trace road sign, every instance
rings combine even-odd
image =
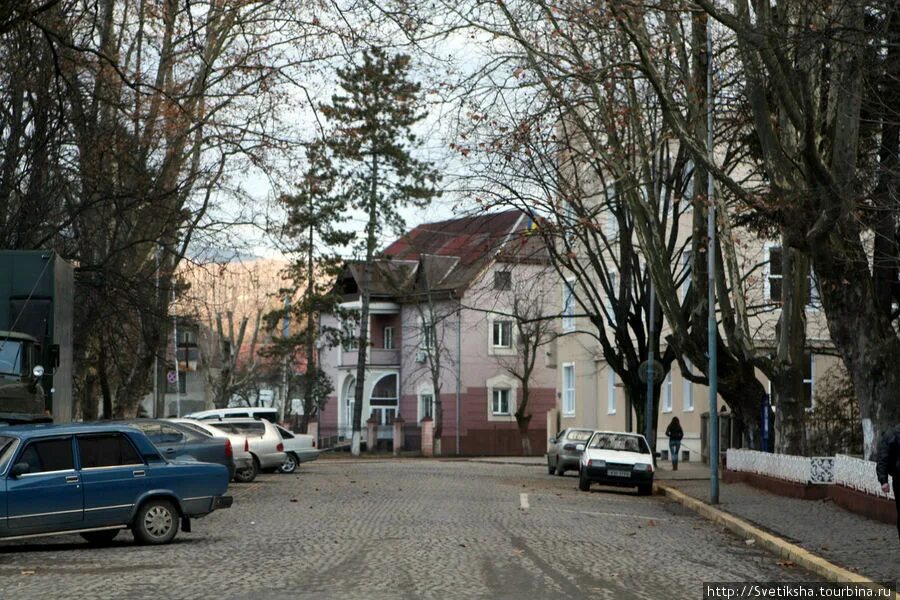
[[[641,381],[646,383],[649,379],[648,375],[652,372],[652,378],[655,383],[658,383],[662,381],[664,377],[664,366],[659,362],[654,360],[651,367],[649,361],[643,361],[639,367],[639,377]]]
[[[168,383],[173,384],[177,383],[178,377],[176,371],[169,371],[167,374],[167,379]]]

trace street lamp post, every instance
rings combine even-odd
[[[707,199],[708,203],[707,236],[708,280],[708,344],[709,416],[710,504],[719,504],[718,462],[719,458],[719,444],[717,398],[717,326],[715,306],[716,299],[715,290],[716,232],[713,176],[711,170],[707,168]],[[713,133],[713,110],[714,98],[712,68],[712,42],[711,29],[707,23],[706,57],[707,77],[707,152],[710,165],[714,164]]]

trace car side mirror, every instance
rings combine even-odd
[[[655,452],[654,455],[654,457],[658,459],[661,458],[661,452]]]
[[[11,475],[15,478],[19,477],[30,472],[30,465],[25,462],[19,462],[12,467]]]
[[[583,444],[577,444],[576,447],[576,451],[581,452],[583,452],[585,449],[585,445]]]
[[[548,441],[549,441],[550,444],[554,444],[557,443],[557,439],[554,437],[550,437]]]

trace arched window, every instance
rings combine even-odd
[[[395,374],[390,374],[384,376],[377,381],[372,391],[370,401],[370,406],[396,406],[398,399],[397,386],[399,377]]]

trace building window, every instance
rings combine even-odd
[[[616,375],[612,368],[607,367],[607,411],[609,415],[613,415],[617,413],[616,384]]]
[[[694,410],[693,384],[690,380],[683,376],[683,412],[690,412]],[[685,360],[686,372],[693,374],[693,365],[686,358]]]
[[[359,350],[359,342],[358,333],[355,328],[345,323],[342,327],[341,335],[343,339],[342,342],[342,347],[344,351],[354,352]]]
[[[815,408],[815,391],[814,387],[815,373],[815,354],[807,354],[804,363],[804,405],[810,408]]]
[[[562,318],[562,329],[565,331],[573,331],[575,328],[575,302],[573,282],[565,281],[563,289]]]
[[[508,349],[512,347],[512,322],[507,320],[503,321],[494,321],[492,325],[492,346],[495,348],[499,348]]]
[[[383,330],[383,348],[389,350],[393,350],[395,346],[394,345],[394,327],[390,326],[385,326]]]
[[[419,399],[420,407],[419,412],[420,416],[420,420],[427,418],[433,418],[434,406],[434,395],[430,392],[425,392],[420,394]]]
[[[682,302],[687,296],[692,283],[692,250],[685,250],[682,255],[682,275],[683,279],[680,287],[681,295]]]
[[[494,271],[494,289],[500,291],[507,291],[511,289],[511,271],[502,270],[502,271]]]
[[[562,381],[562,386],[563,414],[566,416],[575,416],[575,376],[573,364],[563,364]]]
[[[608,317],[608,321],[611,326],[615,326],[617,322],[616,313],[615,308],[616,310],[615,294],[618,289],[618,277],[616,272],[609,271],[608,276],[610,288],[610,293],[606,294],[605,303],[605,307]]]
[[[662,410],[664,412],[672,412],[673,406],[672,381],[672,374],[670,369],[662,384],[661,392]]]
[[[492,395],[492,412],[494,415],[503,416],[510,414],[510,394],[511,390],[508,388],[494,388]]]
[[[768,249],[768,258],[766,278],[767,289],[766,298],[769,302],[781,303],[782,299],[782,283],[783,279],[782,266],[782,248],[779,246],[770,246]]]
[[[817,276],[815,274],[812,268],[810,268],[809,277],[809,297],[808,306],[811,308],[817,309],[821,307],[820,289]]]
[[[435,328],[433,324],[423,324],[421,330],[421,348],[427,350],[433,349],[435,344]]]

